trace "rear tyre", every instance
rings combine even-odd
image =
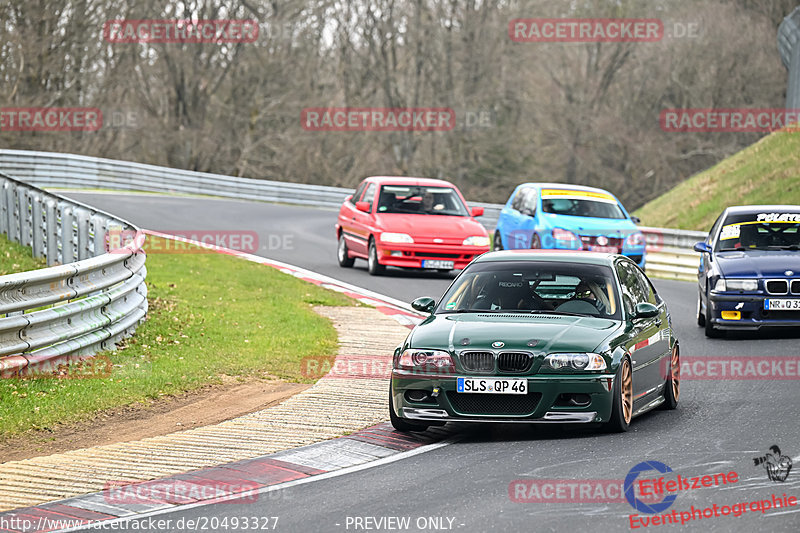
[[[351,257],[349,257],[347,245],[343,234],[339,236],[337,251],[338,266],[348,268],[353,266],[355,259]]]
[[[680,361],[679,348],[676,343],[672,349],[668,374],[665,386],[665,391],[664,395],[665,401],[662,405],[662,409],[672,410],[676,409],[680,393]]]
[[[494,235],[493,242],[494,240],[493,249],[494,251],[503,250],[502,238],[500,234],[500,231],[496,229],[494,233]]]
[[[374,239],[370,239],[369,243],[368,260],[368,270],[369,274],[374,276],[382,274],[385,270],[385,266],[380,264],[378,260],[377,249],[375,244]]]
[[[613,391],[612,411],[610,420],[606,425],[606,431],[617,433],[628,431],[633,409],[632,369],[629,359],[624,358],[615,377]]]
[[[390,421],[395,430],[402,432],[419,432],[427,430],[428,425],[424,424],[410,422],[396,415],[393,404],[393,396],[390,384],[389,397],[389,407]]]

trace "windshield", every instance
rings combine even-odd
[[[715,251],[750,250],[800,249],[800,213],[751,213],[728,216],[722,226],[715,247]]]
[[[493,313],[500,312],[565,314],[620,319],[617,294],[611,268],[600,265],[531,261],[473,263],[461,274],[447,292],[438,307],[436,313],[465,313],[470,312]]]
[[[430,214],[435,215],[468,216],[468,211],[460,197],[454,189],[450,187],[409,186],[396,185],[383,185],[381,189],[378,205],[378,213]]]
[[[613,219],[625,219],[626,217],[614,198],[610,194],[588,191],[544,189],[542,193],[542,210],[547,213],[574,216]]]

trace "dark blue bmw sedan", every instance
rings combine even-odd
[[[698,272],[699,293],[697,311],[697,322],[709,337],[721,337],[726,330],[737,329],[755,330],[765,326],[800,326],[800,205],[760,205],[756,206],[733,206],[728,208],[717,218],[705,241],[695,244],[694,250],[703,253]]]

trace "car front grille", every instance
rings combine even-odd
[[[793,280],[791,283],[791,292],[794,294],[800,294],[800,280]]]
[[[525,372],[530,369],[533,361],[533,358],[531,354],[523,352],[503,352],[498,357],[498,369],[503,372]]]
[[[463,352],[460,356],[461,362],[465,369],[469,371],[484,372],[490,372],[494,370],[494,354],[490,352],[471,351],[473,352]]]
[[[461,414],[468,415],[528,415],[533,414],[541,398],[541,393],[535,392],[529,392],[524,395],[460,393],[453,391],[447,391],[447,397],[454,410]]]
[[[438,258],[454,259],[458,259],[462,257],[462,254],[453,254],[433,252],[414,252],[414,257]]]
[[[787,280],[777,279],[779,280],[767,280],[765,284],[767,292],[771,294],[787,294],[789,285]]]
[[[595,246],[598,245],[597,240],[599,236],[580,235],[580,238],[582,242],[584,250],[589,250],[591,246]],[[618,250],[622,247],[622,239],[617,237],[607,238],[608,242],[602,246],[614,247]]]

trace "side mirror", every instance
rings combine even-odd
[[[471,213],[473,217],[479,217],[484,215],[484,207],[474,207],[471,209]]]
[[[699,252],[711,253],[712,251],[711,247],[705,242],[698,242],[693,246],[693,250]]]
[[[370,205],[368,202],[360,201],[355,204],[357,210],[368,213],[370,210]]]
[[[635,216],[630,216],[631,220],[634,224],[638,225],[641,223],[641,219],[639,217]]]
[[[411,304],[412,308],[418,311],[428,313],[432,313],[435,307],[436,303],[434,299],[429,297],[421,297],[414,300]]]
[[[637,304],[635,310],[633,318],[636,319],[651,318],[655,317],[659,315],[659,311],[658,307],[653,304],[644,302]]]

